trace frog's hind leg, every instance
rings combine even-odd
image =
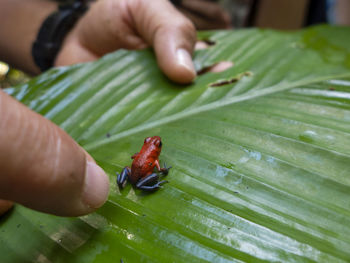
[[[120,188],[123,188],[125,186],[127,178],[128,178],[131,173],[131,171],[129,167],[125,167],[120,174],[117,173],[118,177],[117,175],[117,183]]]
[[[143,178],[139,181],[137,182],[136,187],[139,189],[146,191],[154,191],[160,188],[163,183],[167,183],[169,181],[162,180],[164,181],[159,181],[159,177],[158,174],[154,173],[151,174]]]

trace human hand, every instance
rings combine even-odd
[[[91,212],[104,203],[108,194],[108,178],[100,168],[94,164],[92,158],[63,131],[48,120],[33,112],[4,93],[0,90],[0,165],[1,169],[0,186],[0,199],[11,200],[37,210],[58,215],[76,216]],[[154,0],[151,7],[148,1],[142,0],[100,0],[92,5],[90,9],[67,36],[55,61],[55,65],[64,65],[93,60],[106,53],[119,48],[139,49],[150,45],[154,47],[159,66],[168,77],[177,82],[184,83],[191,82],[196,76],[191,57],[192,52],[196,39],[196,32],[191,22],[185,18],[166,0]],[[9,37],[5,50],[13,50],[7,58],[15,64],[25,64],[24,68],[29,70],[33,69],[29,54],[30,33],[28,33],[23,42],[18,42]],[[11,206],[11,202],[1,200],[0,205],[0,215]],[[21,23],[22,32],[33,32],[34,25],[30,30],[25,30],[28,23]],[[33,0],[24,11],[29,10],[32,6],[42,4]],[[13,13],[15,4],[9,2],[8,13]],[[15,50],[19,50],[22,55],[23,61],[16,55]],[[10,31],[4,31],[4,35],[12,36]],[[23,47],[13,44],[24,42]],[[45,11],[52,8],[51,3]]]
[[[103,204],[107,199],[109,187],[109,182],[108,178],[101,168],[97,166],[93,160],[71,137],[57,126],[40,115],[32,111],[0,90],[0,166],[1,170],[0,181],[0,200],[0,215],[5,212],[11,207],[11,202],[3,200],[11,200],[33,209],[62,216],[76,216],[90,213]]]
[[[194,23],[195,27],[200,30],[221,29],[228,29],[232,27],[231,23],[231,19],[229,15],[218,3],[206,0],[182,0],[181,5],[177,8]]]
[[[81,62],[92,61],[107,53],[121,48],[128,49],[141,49],[151,45],[154,48],[158,64],[162,71],[172,80],[179,83],[189,83],[195,78],[196,74],[192,61],[191,55],[196,41],[196,33],[193,24],[186,18],[167,0],[155,0],[151,1],[143,0],[99,0],[91,5],[87,13],[80,19],[76,25],[67,36],[57,57],[56,56],[55,66],[71,64]]]

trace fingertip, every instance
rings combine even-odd
[[[177,74],[174,74],[174,81],[178,82],[179,83],[184,83],[184,84],[192,82],[195,78],[196,77],[196,73],[192,58],[190,54],[186,49],[180,48],[176,50],[176,61],[178,65]]]
[[[183,48],[175,48],[171,51],[167,50],[162,50],[157,55],[158,63],[161,69],[168,78],[173,81],[180,84],[189,84],[193,82],[197,76],[190,52]]]
[[[92,211],[102,206],[106,201],[108,197],[109,189],[109,179],[108,177],[101,167],[98,166],[95,162],[87,160],[86,165],[85,177],[85,181],[82,196],[82,201],[87,210],[86,212],[89,213],[91,209]]]
[[[170,2],[160,0],[159,5],[155,4],[155,8],[149,9],[148,6],[143,6],[144,10],[150,10],[145,15],[141,15],[144,19],[144,20],[139,19],[140,15],[136,16],[140,34],[146,39],[149,44],[153,46],[156,54],[158,64],[163,73],[174,82],[182,84],[189,84],[195,79],[196,73],[192,58],[192,54],[197,37],[195,28],[192,22],[181,14],[177,9],[172,6]],[[146,3],[147,1],[142,2]]]

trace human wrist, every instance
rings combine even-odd
[[[32,55],[36,65],[40,68],[41,71],[45,71],[54,65],[55,59],[60,50],[65,39],[67,35],[72,29],[81,16],[85,13],[88,8],[88,1],[80,0],[76,0],[71,3],[64,4],[60,4],[57,10],[51,14],[45,19],[40,28],[36,39],[32,46]]]
[[[0,44],[0,59],[5,61],[17,68],[33,74],[39,73],[39,69],[35,64],[31,54],[31,50],[32,44],[36,37],[40,27],[45,18],[57,8],[57,3],[52,1],[40,0],[12,0],[8,1],[0,1],[0,15],[2,22],[0,25],[0,33],[1,37]]]

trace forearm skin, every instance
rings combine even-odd
[[[35,64],[32,57],[31,52],[32,45],[35,40],[41,25],[48,15],[54,11],[57,7],[57,3],[46,0],[0,0],[0,60],[7,62],[12,66],[21,69],[26,72],[32,74],[37,74],[41,71]]]

